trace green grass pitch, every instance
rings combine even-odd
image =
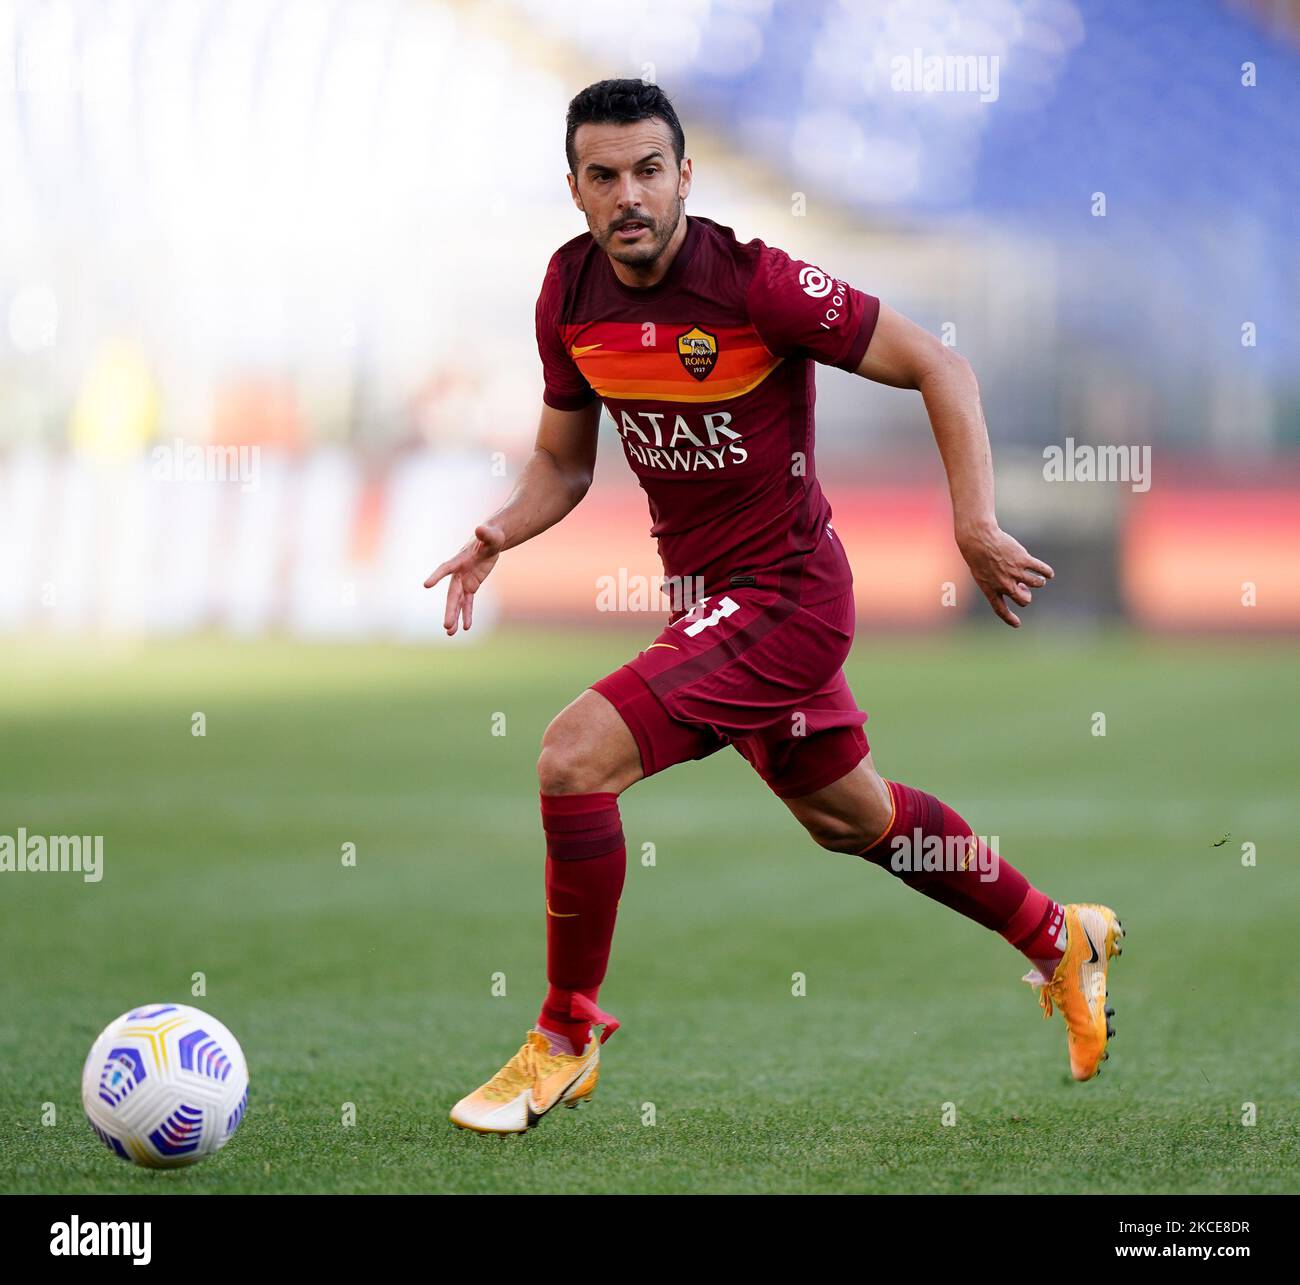
[[[818,850],[734,751],[638,784],[621,799],[630,866],[603,1003],[625,1023],[608,1044],[595,1100],[516,1139],[481,1137],[453,1129],[446,1110],[518,1048],[544,989],[543,855],[533,763],[548,719],[652,635],[501,631],[477,647],[335,647],[208,640],[105,651],[7,644],[0,651],[0,831],[104,834],[105,877],[0,873],[0,1190],[30,1192],[1294,1192],[1300,1188],[1296,1071],[1300,1040],[1292,946],[1300,903],[1297,863],[1297,682],[1293,643],[1042,636],[985,629],[934,639],[859,637],[849,669],[881,772],[948,800],[1038,885],[1059,898],[1113,904],[1130,934],[1111,976],[1118,1031],[1103,1077],[1083,1086],[1070,1081],[1061,1017],[1044,1022],[1008,945],[859,860]],[[120,1011],[154,1000],[196,1003],[235,1030],[251,1063],[249,1115],[225,1151],[188,1171],[145,1172],[114,1159],[91,1134],[79,1107],[80,1066],[96,1032]],[[1242,866],[1242,843],[1256,845],[1257,865]],[[206,736],[191,736],[193,713],[206,715]]]

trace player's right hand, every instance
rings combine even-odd
[[[472,625],[474,595],[492,570],[505,543],[505,535],[500,527],[491,523],[485,523],[475,528],[474,538],[455,555],[438,566],[424,582],[424,587],[431,588],[450,575],[443,629],[451,636],[456,632],[460,622],[467,631]]]
[[[1006,605],[1004,598],[1010,597],[1018,606],[1027,606],[1032,600],[1031,588],[1044,587],[1055,575],[1051,566],[1028,553],[1024,546],[994,524],[958,538],[958,546],[975,580],[996,614],[1011,627],[1020,628],[1020,618]]]

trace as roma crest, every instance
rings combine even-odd
[[[678,353],[686,371],[701,382],[709,375],[716,365],[718,353],[717,337],[705,331],[696,325],[678,337]]]

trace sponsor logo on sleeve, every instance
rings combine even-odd
[[[829,294],[834,283],[833,279],[822,270],[812,265],[804,265],[799,272],[799,283],[804,292],[813,298],[822,298]]]

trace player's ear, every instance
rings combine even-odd
[[[585,212],[579,193],[576,180],[571,172],[565,175],[567,181],[572,199],[575,205],[580,211]]]
[[[679,197],[684,199],[689,195],[692,181],[692,162],[690,157],[684,157],[681,163],[679,181]]]

